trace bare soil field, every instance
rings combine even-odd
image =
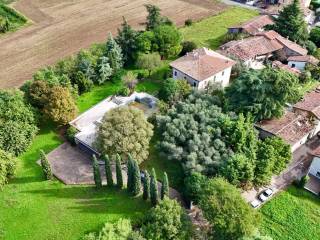
[[[77,52],[82,48],[86,48],[95,42],[102,42],[106,40],[108,32],[116,33],[116,31],[122,22],[122,17],[125,16],[129,23],[136,28],[144,28],[143,24],[146,16],[146,11],[144,5],[150,3],[158,6],[162,9],[162,14],[167,16],[181,26],[186,19],[190,18],[194,20],[198,20],[218,13],[227,7],[223,4],[210,0],[89,0],[20,0],[12,6],[29,18],[34,24],[11,34],[0,37],[0,88],[20,87],[26,80],[31,79],[34,72],[41,68],[54,63],[63,58]]]

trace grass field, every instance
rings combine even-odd
[[[199,22],[195,23],[191,26],[182,28],[180,30],[183,35],[184,39],[188,41],[193,41],[200,47],[208,47],[213,49],[217,49],[221,44],[223,40],[224,36],[227,32],[227,28],[231,26],[239,24],[248,20],[258,15],[258,12],[244,8],[236,7],[230,7],[223,12],[215,16],[210,17]]]
[[[13,9],[5,5],[0,2],[0,16],[9,20],[10,24],[10,32],[14,31],[18,29],[27,23],[27,19],[19,13],[17,12]]]
[[[275,240],[286,240],[319,239],[320,233],[320,198],[304,190],[296,188],[292,186],[285,191],[281,193],[260,209],[263,216],[262,226],[261,229],[262,233],[269,235]]]

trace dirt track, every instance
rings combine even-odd
[[[211,0],[89,0],[18,0],[13,6],[33,21],[33,24],[14,33],[0,37],[0,88],[5,88],[21,86],[23,82],[31,78],[33,73],[37,70],[47,65],[55,63],[60,59],[76,52],[80,49],[89,47],[93,42],[104,42],[109,31],[115,33],[122,21],[122,16],[125,16],[130,24],[137,28],[142,28],[145,20],[146,12],[143,4],[151,3],[157,5],[162,9],[162,13],[172,19],[179,25],[183,24],[186,19],[191,18],[195,20],[215,14],[225,8],[224,5],[215,3]]]

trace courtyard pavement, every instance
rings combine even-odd
[[[284,189],[290,185],[294,180],[299,179],[303,176],[307,174],[308,170],[313,158],[311,152],[315,149],[320,146],[320,140],[316,135],[306,143],[296,150],[293,154],[293,158],[286,169],[278,176],[273,176],[270,185],[262,187],[257,189],[253,189],[248,191],[242,192],[242,195],[248,203],[256,199],[257,195],[263,190],[267,188],[272,188],[275,194],[276,193]]]
[[[77,147],[72,146],[66,142],[61,145],[55,149],[47,155],[49,161],[52,169],[52,171],[55,177],[67,185],[94,185],[93,174],[92,161],[90,155],[84,152]],[[173,198],[177,200],[181,203],[185,205],[185,204],[180,193],[174,189],[170,187],[170,198]],[[100,168],[100,172],[103,180],[103,184],[106,184],[105,170],[103,162],[99,162]],[[125,184],[127,181],[127,175],[126,166],[122,166],[123,180]],[[116,182],[115,165],[112,165],[113,180]],[[161,182],[158,182],[158,188],[160,193],[161,186]]]

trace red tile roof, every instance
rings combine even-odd
[[[284,64],[279,61],[273,61],[272,64],[273,67],[276,67],[287,71],[297,76],[299,76],[301,73],[301,71],[295,68],[291,68],[290,66]]]
[[[308,51],[304,48],[297,44],[283,37],[278,33],[272,30],[270,31],[262,32],[257,34],[257,35],[266,37],[272,41],[272,40],[277,41],[284,47],[286,47],[297,53],[301,55],[307,55]]]
[[[242,24],[238,26],[230,27],[233,28],[239,28],[243,29],[243,31],[252,35],[254,35],[259,32],[260,32],[260,28],[261,29],[267,25],[270,25],[274,23],[274,22],[270,16],[268,15],[261,15],[257,17]]]
[[[305,94],[304,98],[293,106],[294,108],[306,111],[311,113],[319,119],[320,119],[320,90],[317,89],[313,91],[306,94]]]
[[[220,49],[227,54],[234,56],[244,61],[248,60],[257,56],[268,54],[270,54],[273,52],[283,48],[283,47],[278,41],[272,40],[269,39],[264,36],[253,36],[255,37],[251,37],[240,40],[235,41],[231,41],[221,46]]]
[[[314,126],[308,117],[301,114],[290,112],[288,111],[279,119],[264,120],[256,124],[257,127],[272,134],[281,138],[291,145],[293,145],[297,142],[301,140],[304,136],[308,134],[313,130]]]
[[[310,55],[306,55],[304,56],[292,56],[288,58],[288,61],[303,62],[305,62],[316,65],[319,63],[319,60],[316,58]]]
[[[170,63],[170,66],[180,71],[198,81],[202,81],[228,68],[233,66],[236,62],[229,58],[209,49],[205,48],[195,49],[193,52],[188,53],[184,56]]]

